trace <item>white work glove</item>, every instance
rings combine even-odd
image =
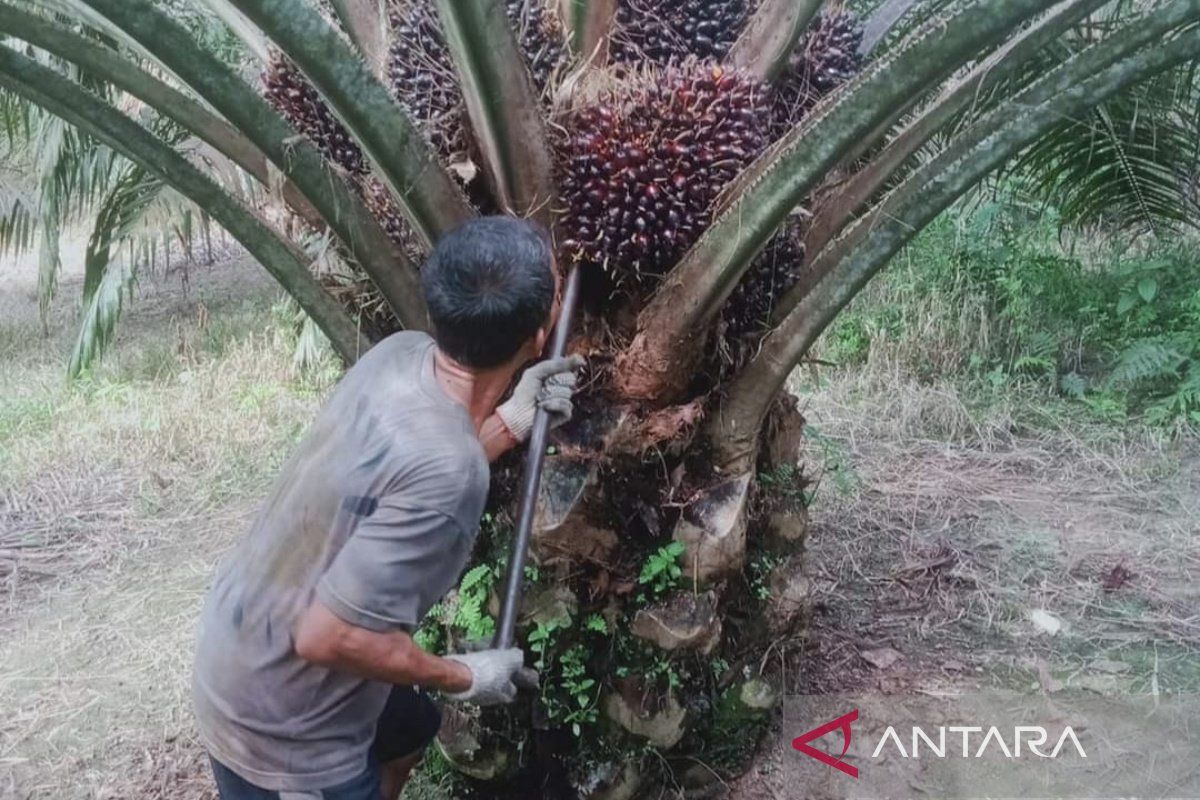
[[[466,665],[472,673],[472,685],[462,692],[450,693],[443,692],[443,696],[452,701],[470,703],[481,706],[497,705],[511,702],[515,699],[518,688],[535,688],[539,679],[535,670],[524,667],[524,653],[519,647],[501,650],[493,649],[470,653],[448,655],[444,658]]]
[[[537,408],[543,408],[550,414],[551,428],[555,428],[569,421],[573,410],[572,399],[576,383],[575,371],[585,364],[582,356],[574,355],[548,359],[527,369],[514,389],[511,398],[497,408],[496,412],[515,439],[522,442],[530,436]]]

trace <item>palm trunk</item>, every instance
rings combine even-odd
[[[537,696],[531,731],[526,707],[472,718],[448,706],[439,748],[462,773],[481,780],[485,796],[499,798],[610,798],[638,784],[643,792],[670,781],[663,769],[694,788],[731,778],[744,768],[770,718],[777,696],[755,672],[767,644],[796,630],[806,612],[808,587],[800,555],[806,530],[804,482],[797,466],[803,423],[794,400],[780,400],[762,432],[762,457],[754,473],[727,478],[704,469],[705,446],[685,433],[696,426],[696,410],[640,419],[596,396],[580,398],[575,422],[553,434],[541,486],[531,545],[532,571],[527,569],[517,638],[546,673],[572,677],[545,682]],[[490,507],[494,520],[512,515],[518,464],[495,466]],[[511,543],[505,527],[485,524],[478,546],[484,565],[507,551]],[[444,617],[462,619],[462,594]],[[641,759],[627,756],[649,746],[660,755]],[[665,448],[648,457],[643,449],[656,440]],[[596,754],[621,753],[609,762]],[[483,611],[499,612],[495,601]]]

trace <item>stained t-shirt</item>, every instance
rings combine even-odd
[[[326,788],[353,778],[366,768],[369,746],[391,686],[302,660],[294,650],[295,625],[315,597],[344,621],[375,631],[411,629],[457,580],[472,547],[487,493],[488,463],[466,409],[443,393],[434,376],[432,339],[422,333],[406,332],[391,336],[371,349],[342,379],[276,483],[252,529],[219,570],[202,614],[194,677],[195,710],[201,736],[214,757],[252,783],[271,790],[298,791]]]

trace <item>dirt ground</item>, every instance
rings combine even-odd
[[[978,421],[947,387],[919,387],[894,374],[870,374],[843,379],[810,396],[809,462],[826,466],[812,519],[807,562],[814,581],[812,623],[808,636],[780,642],[770,656],[792,694],[896,695],[914,697],[992,690],[1047,696],[1070,688],[1106,697],[1200,692],[1200,449],[1195,441],[1167,441],[1150,435],[1093,427],[1081,420],[1050,422],[1038,435],[1023,430],[1000,407]],[[791,739],[823,720],[777,719],[753,768],[731,787],[736,798],[798,798],[796,774],[808,760],[791,750]],[[933,796],[913,785],[903,796]]]
[[[198,605],[217,560],[241,530],[279,459],[319,402],[318,392],[293,387],[289,352],[260,330],[277,293],[256,265],[239,259],[142,281],[111,356],[94,376],[71,388],[64,381],[66,354],[73,340],[78,282],[67,279],[45,337],[38,322],[32,286],[19,280],[9,282],[0,298],[0,600],[0,769],[0,798],[198,798],[212,796],[193,736],[187,701],[191,643]]]
[[[179,274],[143,282],[111,359],[81,387],[65,387],[62,371],[74,324],[69,283],[45,338],[28,283],[10,282],[0,298],[0,683],[0,798],[212,798],[187,707],[189,663],[195,616],[214,565],[245,526],[275,467],[319,404],[323,383],[296,380],[289,348],[266,325],[276,294],[254,265],[236,259],[191,271],[185,286]],[[808,468],[821,479],[808,542],[815,603],[810,634],[776,642],[761,666],[783,677],[788,692],[919,691],[944,686],[1000,686],[1035,692],[1082,684],[1097,692],[1200,690],[1200,454],[1196,445],[1054,418],[1035,432],[994,410],[976,414],[947,387],[918,386],[886,374],[834,377],[816,393],[805,387],[810,422]],[[751,772],[727,788],[740,799],[802,797],[788,777],[792,728],[780,720]]]

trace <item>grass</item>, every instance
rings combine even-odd
[[[1200,446],[1151,427],[1112,430],[1093,420],[1047,416],[1054,423],[1037,429],[1015,424],[1005,404],[970,412],[954,387],[880,376],[861,368],[825,378],[821,392],[809,395],[806,414],[822,434],[807,446],[818,482],[807,551],[816,586],[814,628],[817,656],[807,644],[796,691],[853,691],[857,685],[888,681],[894,692],[939,682],[1027,689],[1039,682],[1038,663],[1063,684],[1109,685],[1108,691],[1146,691],[1152,680],[1162,692],[1200,691],[1200,618],[1195,615],[1200,568]],[[858,651],[887,646],[904,653],[903,665],[882,676],[858,660]],[[1033,609],[1046,609],[1065,624],[1057,636],[1042,635],[1029,620]],[[1119,564],[1134,574],[1127,584],[1106,590],[1103,579]],[[1093,665],[1106,661],[1124,662],[1130,668],[1114,677]]]
[[[191,643],[195,615],[217,559],[245,528],[255,505],[309,421],[338,370],[331,360],[303,375],[292,366],[295,335],[274,287],[260,278],[252,262],[239,260],[194,272],[186,295],[164,278],[143,285],[111,353],[94,371],[75,383],[65,381],[65,364],[73,333],[73,311],[59,306],[44,337],[33,305],[15,291],[0,297],[0,382],[6,389],[0,396],[0,624],[6,643],[0,658],[0,704],[10,711],[0,723],[0,794],[64,797],[207,797],[208,780],[187,712]]]
[[[6,387],[0,398],[0,628],[7,642],[0,655],[0,703],[7,711],[0,723],[0,795],[65,798],[214,798],[208,768],[192,728],[189,694],[193,623],[216,562],[247,526],[255,507],[338,375],[339,367],[327,354],[311,369],[296,371],[294,314],[248,260],[237,260],[192,274],[187,295],[167,281],[144,285],[108,356],[94,371],[73,384],[64,378],[73,322],[71,308],[59,308],[45,338],[32,304],[19,296],[0,296],[0,383]],[[407,790],[406,800],[437,800],[449,796],[453,779],[447,766],[434,753]]]
[[[893,265],[864,290],[825,335],[817,350],[822,359],[847,366],[892,370],[923,384],[953,384],[968,413],[1007,405],[1012,423],[1038,430],[1058,423],[1073,425],[1092,421],[1109,426],[1148,426],[1192,436],[1200,420],[1200,244],[1182,239],[1106,242],[1094,235],[1061,238],[1052,212],[1028,209],[1003,196],[947,213],[920,235]]]
[[[826,691],[885,681],[895,688],[939,682],[1040,690],[1047,679],[1107,692],[1200,690],[1200,619],[1195,613],[1200,565],[1200,448],[1189,404],[1180,404],[1200,342],[1195,248],[1184,241],[1070,251],[1048,220],[987,203],[945,216],[860,295],[818,344],[814,361],[797,371],[790,384],[808,406],[807,464],[816,483],[808,556],[818,579],[814,633],[819,653],[801,672],[798,691]],[[1123,383],[1109,380],[1130,348],[1179,336],[1195,341],[1171,375],[1151,374]],[[890,645],[906,656],[901,666],[882,678],[857,658],[858,650]],[[1048,637],[1029,622],[1033,609],[1045,609],[1065,623],[1062,633]],[[1136,576],[1110,592],[1102,579],[1119,564]],[[1082,392],[1064,389],[1066,375],[1086,375]],[[1149,274],[1157,281],[1153,292],[1136,284]]]

